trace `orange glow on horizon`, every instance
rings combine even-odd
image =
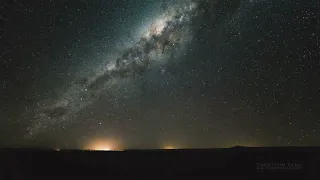
[[[116,141],[112,140],[104,140],[100,139],[98,140],[94,140],[88,144],[85,148],[86,150],[103,151],[116,151],[120,150],[119,144]]]
[[[177,149],[173,146],[169,145],[168,146],[164,146],[163,150],[164,149],[171,150],[173,149]]]

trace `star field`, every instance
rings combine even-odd
[[[319,60],[320,40],[319,3],[315,1],[302,2],[294,1],[251,0],[223,1],[190,0],[140,1],[129,0],[105,1],[77,1],[59,2],[53,1],[28,3],[16,0],[0,4],[0,20],[4,22],[0,30],[1,47],[0,106],[0,146],[27,146],[61,148],[88,148],[94,142],[112,142],[109,148],[195,148],[243,146],[319,146],[320,108],[318,100],[320,96],[320,64]]]

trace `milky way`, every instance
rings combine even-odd
[[[76,117],[78,112],[94,102],[107,90],[114,87],[113,85],[141,76],[151,68],[159,68],[159,64],[163,64],[173,59],[174,56],[179,56],[188,45],[192,39],[193,35],[192,26],[201,16],[205,6],[203,5],[204,1],[184,0],[180,1],[174,1],[164,10],[162,14],[154,19],[150,25],[139,34],[140,38],[130,46],[122,50],[122,54],[117,57],[106,60],[106,65],[100,70],[93,67],[93,71],[95,71],[95,75],[78,78],[70,84],[68,89],[61,93],[60,97],[49,102],[45,100],[38,102],[38,106],[35,110],[36,114],[31,124],[27,129],[28,131],[27,135],[32,137],[47,128],[64,123],[71,124]]]
[[[0,4],[1,9],[0,18],[4,22],[0,28],[1,34],[0,59],[0,146],[5,147],[17,146],[67,148],[83,148],[104,140],[114,142],[114,146],[126,148],[155,148],[164,147],[199,148],[228,147],[237,145],[282,146],[319,145],[320,109],[318,104],[320,83],[319,64],[320,22],[320,4],[316,1],[238,0],[97,0],[95,1],[5,1]]]

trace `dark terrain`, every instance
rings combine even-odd
[[[276,147],[260,148],[238,147],[219,149],[167,150],[136,150],[114,151],[91,151],[69,150],[35,149],[1,149],[1,175],[0,179],[24,179],[27,177],[38,177],[48,179],[48,177],[66,177],[87,177],[91,179],[94,177],[98,178],[112,176],[142,176],[153,177],[170,175],[189,176],[193,176],[206,178],[215,177],[233,177],[239,179],[245,179],[248,177],[256,177],[263,178],[278,177],[285,175],[286,179],[291,177],[303,179],[319,178],[320,167],[318,163],[320,162],[320,148],[316,147],[310,147],[306,148],[298,147],[284,147],[280,148]]]

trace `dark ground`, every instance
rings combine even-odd
[[[115,176],[145,176],[149,177],[160,176],[170,176],[174,175],[183,176],[191,176],[199,178],[222,177],[231,177],[239,179],[245,179],[249,177],[262,178],[278,178],[284,175],[287,179],[292,177],[300,179],[308,179],[320,177],[318,172],[320,168],[317,164],[320,160],[320,148],[316,147],[310,148],[291,147],[277,148],[257,148],[236,147],[227,149],[210,149],[188,150],[133,150],[104,152],[63,150],[57,151],[53,150],[19,149],[1,149],[2,179],[24,179],[28,177],[33,178],[38,177],[48,179],[48,177],[58,178],[82,177],[89,178],[98,177],[96,178]]]

